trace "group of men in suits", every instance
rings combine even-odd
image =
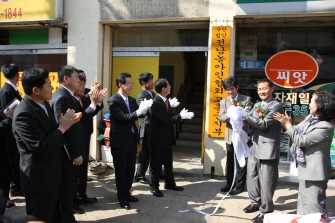
[[[8,109],[7,117],[2,120],[0,127],[0,131],[12,132],[20,154],[20,169],[21,187],[25,197],[27,214],[36,216],[37,218],[46,222],[76,222],[73,213],[85,212],[77,206],[78,202],[83,203],[91,203],[96,202],[97,198],[89,198],[86,193],[87,183],[87,166],[89,150],[90,136],[93,131],[93,116],[103,108],[102,102],[107,94],[107,89],[100,89],[101,85],[96,82],[89,93],[84,95],[86,79],[78,73],[77,69],[69,65],[61,68],[58,73],[60,88],[52,95],[53,88],[49,76],[49,72],[40,68],[34,68],[26,69],[22,75],[22,85],[26,95],[16,109],[12,123],[11,118],[14,109]],[[4,172],[3,163],[1,163],[0,176],[6,176],[9,182],[9,175]],[[1,181],[1,190],[8,194],[8,190]],[[2,149],[1,155],[7,151]],[[5,84],[1,91],[7,88]]]
[[[0,161],[3,167],[0,171],[3,175],[0,185],[0,189],[2,189],[4,194],[7,200],[6,207],[9,208],[15,206],[14,202],[10,200],[9,195],[9,190],[12,197],[13,196],[20,196],[22,195],[20,183],[19,164],[19,155],[17,146],[11,128],[7,128],[3,133],[1,137],[0,143],[2,150],[2,154],[0,157]],[[0,109],[4,109],[15,99],[20,101],[23,99],[20,95],[16,86],[18,82],[19,76],[19,67],[15,64],[7,64],[2,66],[1,71],[3,74],[6,81],[4,85],[0,91]],[[5,119],[0,115],[0,120],[2,121]],[[8,120],[8,116],[6,119]]]
[[[257,91],[261,101],[253,105],[250,97],[238,93],[238,86],[237,82],[232,76],[223,81],[223,85],[229,96],[220,101],[220,121],[227,123],[225,137],[227,152],[227,162],[226,166],[227,172],[227,184],[220,190],[223,192],[229,192],[234,195],[243,192],[245,184],[247,183],[247,188],[251,204],[242,210],[248,213],[261,211],[252,221],[258,223],[263,222],[265,212],[266,214],[274,211],[273,195],[278,181],[278,167],[280,155],[280,136],[282,128],[281,124],[273,116],[276,112],[283,114],[283,108],[282,104],[274,99],[272,95],[274,90],[274,85],[272,81],[268,79],[262,79],[257,82]],[[243,130],[251,137],[248,143],[250,147],[250,152],[248,158],[246,158],[247,164],[241,168],[238,164],[234,165],[234,160],[236,158],[232,141],[233,130],[231,125],[227,116],[227,111],[231,105],[238,105],[244,108],[243,123]],[[236,167],[236,175],[233,174]]]
[[[121,73],[116,80],[116,84],[119,90],[116,94],[109,98],[108,103],[110,113],[111,127],[110,134],[111,148],[111,152],[113,156],[117,194],[121,207],[127,209],[131,209],[129,202],[137,202],[139,199],[131,195],[130,191],[135,173],[136,155],[137,145],[141,136],[142,142],[142,150],[139,157],[139,164],[135,178],[135,180],[145,184],[149,181],[144,177],[150,161],[150,190],[154,196],[162,197],[163,193],[159,189],[159,179],[161,172],[163,163],[164,167],[165,188],[180,191],[184,188],[176,186],[172,172],[173,168],[172,148],[173,138],[173,124],[179,122],[183,119],[191,119],[194,113],[184,110],[179,114],[173,114],[171,110],[171,106],[167,97],[170,93],[171,87],[167,79],[161,78],[155,81],[154,86],[157,93],[156,96],[152,91],[153,76],[149,73],[144,73],[140,75],[139,79],[142,89],[138,97],[137,104],[135,98],[130,96],[134,84],[130,73]],[[141,117],[138,132],[135,121]]]

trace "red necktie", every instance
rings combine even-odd
[[[79,98],[78,100],[81,106],[82,108],[83,106],[81,99]]]
[[[165,103],[167,110],[168,108],[168,99],[166,99]]]

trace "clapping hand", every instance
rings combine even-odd
[[[177,100],[175,96],[172,100],[171,98],[168,99],[171,107],[174,108],[178,106],[179,106],[180,102],[178,102],[178,98]]]
[[[194,113],[192,112],[188,112],[188,110],[184,108],[180,113],[181,118],[184,119],[192,119],[194,117]]]
[[[136,111],[138,116],[143,114],[146,113],[146,112],[151,106],[153,102],[152,99],[146,100],[148,99],[144,99],[140,104],[139,107],[140,108]]]
[[[286,111],[285,110],[285,114],[282,114],[277,112],[273,115],[274,119],[278,121],[287,129],[291,127],[292,126],[291,122],[292,124],[292,118],[289,116],[288,115]]]

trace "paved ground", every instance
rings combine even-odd
[[[179,192],[163,189],[164,185],[162,181],[161,186],[164,197],[159,198],[152,195],[149,191],[149,186],[138,183],[133,183],[132,195],[136,196],[140,201],[136,203],[131,203],[132,210],[127,210],[121,209],[117,200],[114,173],[111,162],[106,172],[101,175],[92,177],[94,180],[88,184],[88,195],[99,199],[97,203],[91,205],[81,206],[86,212],[84,215],[76,215],[76,219],[81,222],[96,222],[145,223],[199,222],[208,222],[212,223],[227,222],[252,222],[249,220],[257,215],[256,213],[246,214],[241,210],[249,204],[247,191],[235,196],[229,196],[221,202],[220,208],[214,216],[206,216],[195,212],[181,213],[178,210],[184,210],[195,209],[204,211],[211,214],[224,194],[220,192],[220,188],[225,185],[225,177],[217,177],[213,179],[208,176],[203,176],[198,152],[194,153],[191,148],[176,149],[175,156],[174,169],[177,185],[184,187],[184,191]],[[275,212],[295,214],[297,203],[297,190],[296,177],[289,176],[287,172],[287,165],[282,164],[280,169],[280,181],[274,196],[275,206]],[[13,198],[17,206],[6,210],[5,215],[12,216],[17,215],[21,215],[25,213],[25,205],[23,196]],[[330,180],[327,192],[327,207],[329,212],[335,213],[335,180]]]

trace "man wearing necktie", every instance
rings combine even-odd
[[[151,102],[144,100],[139,106],[134,98],[130,96],[134,84],[131,77],[131,74],[127,73],[121,73],[116,80],[116,85],[118,88],[118,92],[108,99],[108,103],[110,114],[111,129],[110,130],[110,144],[115,170],[115,177],[117,192],[117,196],[121,207],[127,209],[131,209],[129,202],[136,202],[139,200],[135,197],[131,196],[130,189],[131,189],[135,171],[137,144],[139,140],[137,128],[135,122],[142,114],[146,113],[147,109],[151,106]]]
[[[144,184],[149,184],[149,181],[146,179],[145,174],[148,168],[150,160],[150,151],[148,145],[148,137],[150,126],[150,118],[147,114],[143,118],[139,118],[139,136],[142,141],[141,150],[138,157],[137,170],[135,176],[135,181]],[[150,73],[143,73],[138,77],[139,82],[142,87],[142,89],[139,93],[137,97],[137,103],[138,105],[145,99],[149,100],[154,98],[155,94],[152,90],[153,90],[153,75]]]
[[[78,181],[79,167],[83,161],[84,148],[81,144],[83,136],[83,132],[84,128],[83,123],[78,121],[69,128],[64,136],[66,141],[62,151],[62,168],[63,172],[62,179],[59,189],[59,198],[61,222],[76,222],[73,214],[74,202],[74,197],[76,193],[77,181]],[[58,78],[60,85],[59,89],[53,94],[50,104],[54,112],[55,118],[58,124],[61,114],[65,114],[68,109],[73,109],[80,118],[82,118],[80,107],[76,101],[73,92],[77,90],[80,86],[79,76],[75,67],[67,65],[58,70]],[[84,210],[76,209],[82,213]]]
[[[280,153],[280,136],[282,128],[281,124],[274,119],[273,115],[277,112],[283,114],[283,107],[281,103],[275,100],[272,96],[274,89],[274,85],[272,81],[268,79],[262,79],[257,82],[258,94],[262,101],[263,102],[256,103],[250,113],[246,114],[246,120],[249,125],[253,127],[252,140],[253,144],[250,150],[247,166],[247,186],[249,197],[251,204],[242,210],[245,212],[250,213],[260,211],[259,215],[252,219],[253,222],[263,222],[265,212],[266,213],[270,213],[274,211],[273,195],[278,182],[278,168]]]
[[[0,142],[2,148],[6,148],[8,157],[7,158],[10,165],[9,172],[10,180],[12,180],[12,184],[10,188],[11,196],[21,196],[23,195],[21,191],[20,184],[19,161],[19,154],[17,146],[13,135],[10,131],[5,134],[5,139]],[[15,64],[9,64],[2,66],[1,71],[5,77],[6,81],[4,85],[0,91],[0,109],[4,108],[10,104],[15,98],[21,101],[22,99],[20,95],[16,86],[18,82],[19,76],[19,67]],[[9,194],[7,190],[3,192],[7,197],[8,201],[6,206],[9,207],[15,206],[13,202],[9,200]],[[0,161],[5,158],[6,157],[1,157]],[[1,121],[3,119],[0,115]]]
[[[61,151],[64,144],[66,143],[64,134],[74,122],[75,110],[70,110],[60,115],[58,125],[52,109],[47,101],[51,99],[53,88],[49,76],[49,72],[40,68],[31,68],[24,71],[22,77],[22,84],[26,95],[16,109],[13,119],[13,132],[16,139],[21,159],[20,163],[22,188],[26,201],[26,209],[27,215],[32,215],[45,222],[53,222],[56,209],[58,190],[61,181],[62,169],[62,161]]]
[[[79,121],[83,124],[82,135],[83,141],[82,139],[78,141],[84,149],[83,158],[83,162],[80,166],[78,182],[77,188],[78,198],[76,193],[75,197],[76,201],[75,202],[74,213],[82,212],[80,208],[75,204],[86,203],[93,203],[97,201],[97,198],[89,198],[86,193],[87,187],[87,170],[89,155],[90,137],[93,130],[93,121],[93,117],[103,108],[102,101],[107,94],[107,88],[100,91],[98,88],[92,88],[91,93],[87,95],[84,95],[86,79],[83,75],[79,74],[79,78],[81,83],[79,89],[74,92],[74,96],[78,102],[78,106],[83,115],[82,119]]]
[[[173,114],[169,101],[167,97],[170,93],[171,87],[166,78],[161,78],[156,80],[154,85],[157,93],[154,99],[149,113],[151,121],[148,144],[150,148],[151,157],[150,166],[150,174],[149,178],[150,182],[150,190],[153,195],[157,197],[163,197],[163,193],[159,189],[159,180],[163,163],[164,165],[165,189],[169,189],[177,191],[182,191],[183,187],[176,186],[173,173],[173,156],[172,147],[174,136],[173,124],[180,122],[184,119],[190,119],[194,116],[193,112],[187,112],[187,110],[183,109],[180,114]]]

